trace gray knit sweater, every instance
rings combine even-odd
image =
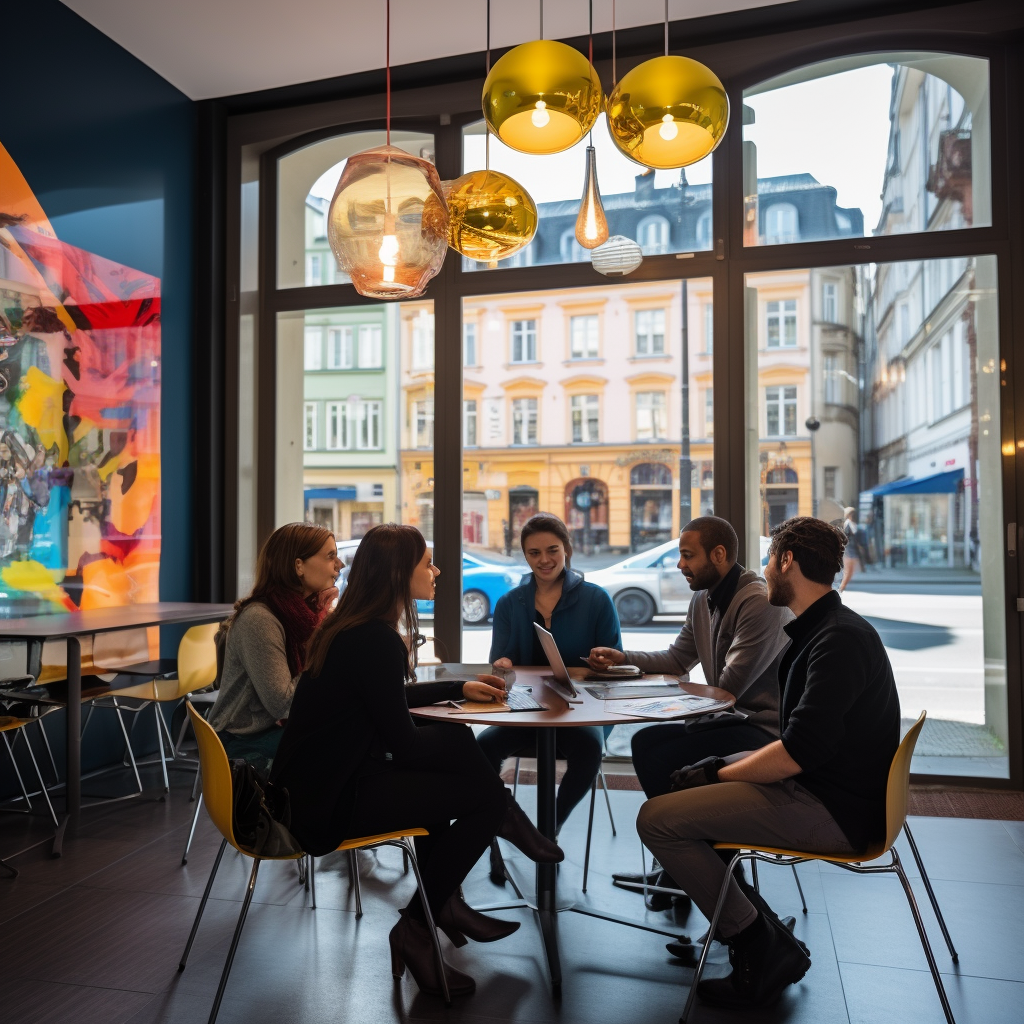
[[[736,697],[736,708],[749,716],[747,721],[764,729],[774,737],[779,737],[779,663],[790,641],[782,627],[794,617],[788,609],[769,605],[765,581],[750,569],[741,572],[734,594],[723,615],[709,610],[707,590],[696,591],[692,596],[684,626],[668,650],[660,652],[625,651],[626,663],[638,666],[645,672],[684,675],[699,662],[708,683],[726,689]]]
[[[237,735],[248,735],[264,731],[288,716],[298,678],[291,676],[286,653],[284,627],[267,606],[254,601],[229,620],[218,696],[208,720],[217,732],[227,731]]]

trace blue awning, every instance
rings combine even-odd
[[[951,494],[957,492],[964,479],[964,472],[962,468],[933,474],[922,478],[907,477],[881,485],[872,489],[871,494],[876,497],[886,495],[939,494]]]
[[[304,498],[306,503],[313,499],[324,499],[342,501],[352,501],[356,500],[357,494],[355,486],[347,486],[345,487],[336,487],[308,488],[304,490]]]

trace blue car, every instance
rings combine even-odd
[[[464,553],[462,570],[463,582],[462,615],[466,624],[484,624],[491,617],[495,604],[501,596],[519,584],[523,572],[517,565],[486,562],[473,555]],[[433,614],[433,602],[417,601],[417,613],[422,614]]]

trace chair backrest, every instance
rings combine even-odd
[[[888,778],[886,797],[886,838],[883,852],[888,851],[898,837],[904,825],[907,813],[909,794],[909,778],[912,758],[916,744],[926,718],[926,712],[922,711],[918,719],[903,738],[893,759]]]
[[[178,649],[178,678],[180,683],[190,691],[206,688],[215,681],[217,673],[217,654],[214,638],[220,626],[217,622],[190,627],[183,636]]]
[[[197,741],[202,779],[203,797],[209,816],[222,836],[237,849],[232,824],[233,795],[231,771],[227,755],[216,732],[191,704],[185,703],[191,720]]]

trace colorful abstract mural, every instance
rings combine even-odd
[[[160,279],[62,243],[10,155],[0,145],[0,619],[61,609],[88,608],[157,601],[160,554]]]

